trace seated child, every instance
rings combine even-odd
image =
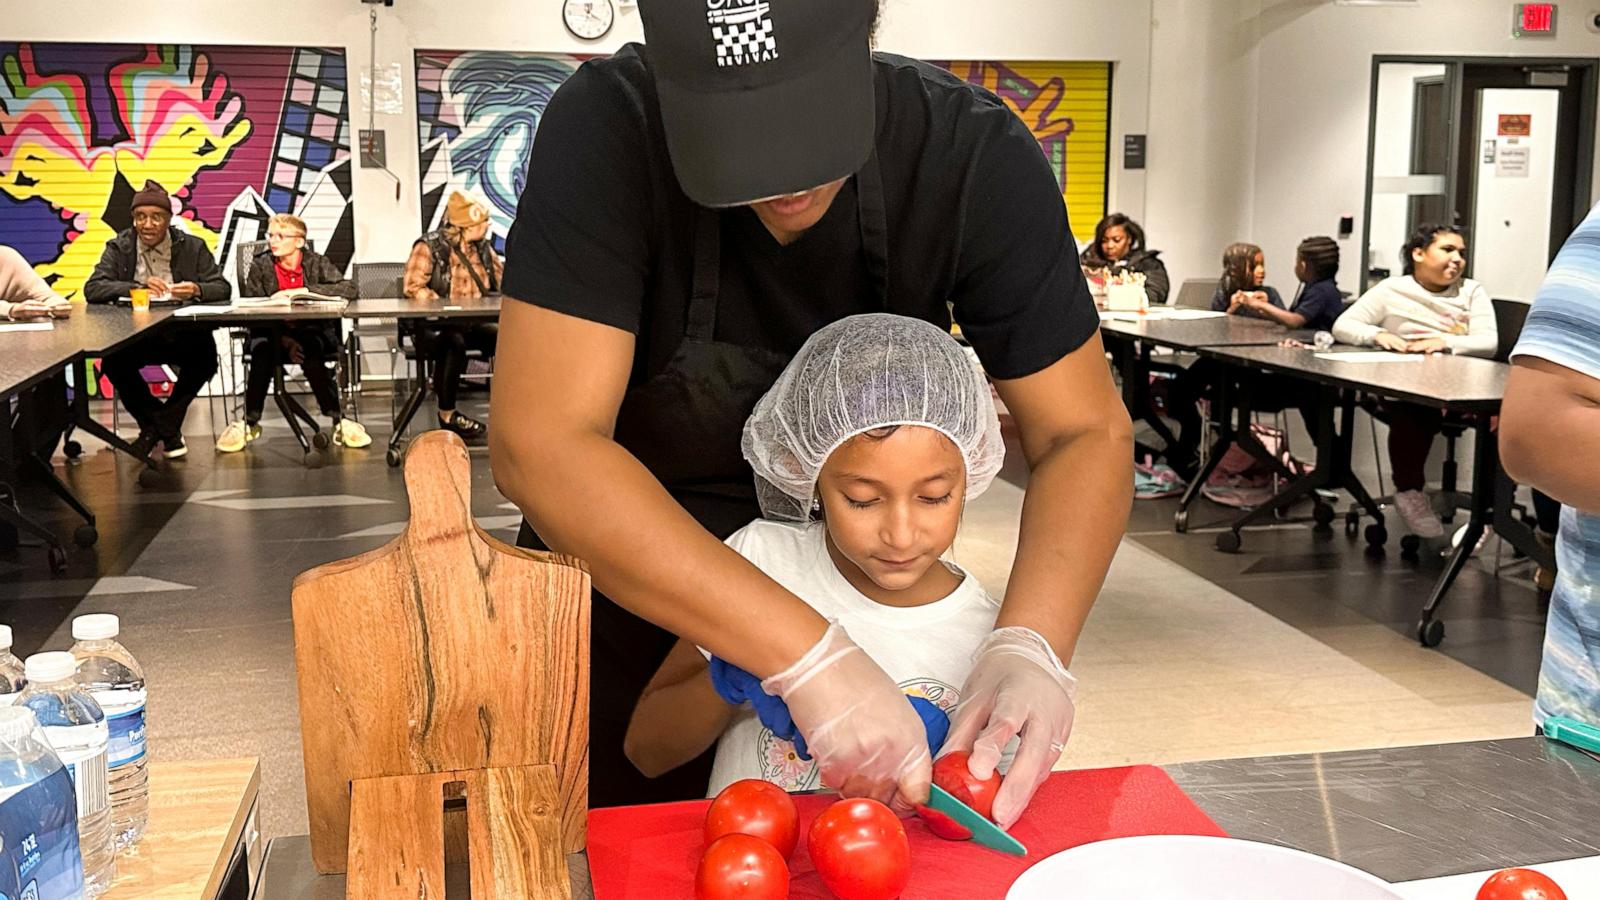
[[[844,631],[908,694],[947,711],[954,706],[977,653],[993,633],[999,606],[967,572],[945,558],[954,541],[965,501],[982,494],[1001,467],[1005,450],[988,384],[948,333],[926,322],[885,314],[852,316],[823,328],[810,338],[757,406],[745,426],[742,447],[755,472],[763,516],[727,538],[729,545]],[[751,677],[680,640],[646,687],[631,719],[624,750],[640,771],[654,778],[718,745],[708,797],[737,780],[757,777],[794,792],[824,787],[816,763],[802,756],[795,742],[767,727],[781,717],[759,714],[748,702],[730,706],[727,671]]]

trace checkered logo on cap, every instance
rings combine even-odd
[[[779,57],[770,14],[771,4],[762,0],[707,0],[707,19],[716,42],[716,58],[718,67],[740,66],[771,61]]]

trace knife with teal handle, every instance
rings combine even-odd
[[[1549,717],[1544,722],[1542,728],[1546,737],[1594,755],[1600,755],[1600,728],[1565,717]]]
[[[1025,846],[988,819],[936,785],[930,785],[930,797],[927,805],[936,811],[944,814],[972,833],[972,839],[982,846],[1008,854],[1026,856],[1028,851]]]

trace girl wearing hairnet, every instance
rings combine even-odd
[[[946,711],[957,709],[957,727],[981,728],[997,710],[959,707],[978,656],[1009,657],[1038,671],[1038,689],[1060,691],[1070,711],[1073,680],[1042,637],[1026,627],[994,628],[1000,604],[948,557],[966,502],[984,492],[1001,467],[1005,451],[988,383],[949,334],[922,320],[872,313],[843,319],[813,334],[757,406],[743,429],[742,451],[754,470],[763,516],[730,536],[726,543],[829,620],[825,638],[788,670],[760,681],[680,640],[647,686],[634,712],[624,747],[630,760],[648,777],[671,770],[718,745],[708,796],[739,779],[760,778],[794,792],[826,786],[844,791],[859,748],[847,709],[800,734],[793,721],[817,722],[805,706],[838,706],[853,682],[881,667],[913,701],[900,708],[875,711],[880,716],[921,716],[930,741],[912,755],[935,754],[947,735]],[[984,777],[999,764],[1006,736],[977,734],[971,767]],[[1070,725],[1070,712],[1055,734],[1033,735],[1057,753]]]

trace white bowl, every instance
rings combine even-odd
[[[1110,840],[1079,846],[1046,858],[1028,869],[1010,888],[1006,900],[1061,900],[1065,898],[1116,898],[1120,900],[1367,900],[1403,900],[1386,882],[1353,867],[1297,850],[1267,844],[1223,838],[1192,836],[1146,836]]]

